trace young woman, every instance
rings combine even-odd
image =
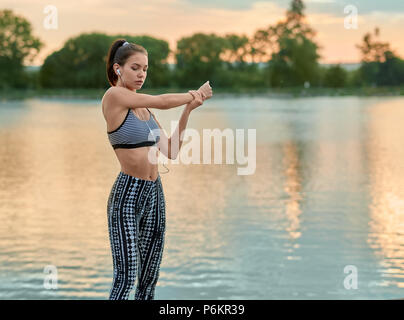
[[[113,260],[113,281],[109,296],[110,300],[127,300],[137,277],[138,281],[135,294],[135,300],[153,300],[163,252],[165,231],[165,200],[157,162],[149,159],[157,159],[159,150],[169,159],[176,159],[182,144],[181,136],[186,127],[190,113],[213,94],[208,81],[197,90],[191,90],[186,93],[154,95],[142,94],[135,92],[141,88],[146,78],[148,66],[148,54],[145,47],[121,39],[113,42],[109,50],[107,60],[107,77],[111,86],[104,95],[102,101],[103,114],[107,124],[107,132],[109,140],[121,165],[121,169],[111,189],[107,205],[108,228]],[[163,110],[180,106],[186,104],[174,134],[169,138],[165,135],[164,130],[149,108],[155,108]]]

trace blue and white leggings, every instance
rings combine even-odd
[[[136,275],[138,280],[134,300],[153,300],[155,288],[159,275],[159,271],[164,247],[165,225],[165,201],[160,174],[155,181],[141,179],[127,174],[120,171],[112,187],[108,200],[107,211],[109,235],[113,261],[113,281],[110,293],[109,300],[128,300],[130,292],[134,288]]]

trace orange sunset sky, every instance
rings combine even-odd
[[[68,38],[87,32],[103,32],[108,34],[127,33],[135,35],[148,35],[168,41],[171,50],[176,50],[176,41],[185,36],[189,36],[196,32],[213,33],[223,36],[228,33],[234,33],[251,37],[257,29],[262,29],[283,19],[291,0],[257,1],[233,0],[229,1],[217,0],[122,0],[118,1],[96,0],[65,1],[59,0],[2,0],[0,9],[12,9],[15,13],[23,16],[29,20],[33,28],[33,34],[41,39],[46,44],[31,65],[41,65],[48,54],[61,48]],[[404,0],[385,0],[381,1],[363,0],[350,1],[336,0],[304,0],[307,22],[317,31],[316,42],[323,48],[319,51],[321,63],[354,63],[360,61],[360,52],[354,45],[361,43],[364,33],[372,31],[377,25],[380,29],[380,40],[390,43],[391,48],[404,59],[404,42],[401,37],[404,30]],[[343,12],[346,5],[354,5],[358,13],[358,29],[346,29],[343,22],[349,14]],[[47,5],[54,5],[57,10],[57,29],[46,29],[43,23],[47,14],[44,10]],[[169,62],[174,63],[173,56],[169,56]]]

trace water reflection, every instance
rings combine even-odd
[[[388,103],[383,102],[376,105],[368,111],[369,123],[368,131],[369,136],[367,146],[369,157],[369,191],[372,197],[372,201],[369,205],[371,219],[370,223],[369,244],[381,259],[380,266],[383,278],[381,284],[385,286],[393,285],[404,289],[404,168],[403,164],[404,154],[403,142],[404,138],[404,133],[402,129],[402,120],[404,116],[403,103],[399,100],[393,100]]]
[[[289,224],[286,229],[289,234],[290,238],[295,239],[299,238],[301,236],[300,225],[300,216],[302,212],[300,208],[300,203],[303,199],[302,193],[301,178],[299,172],[299,160],[297,147],[294,142],[288,141],[284,147],[284,163],[285,185],[284,190],[288,197],[285,203],[285,211]]]
[[[214,100],[189,118],[189,127],[201,133],[203,128],[257,129],[256,173],[249,176],[237,175],[238,164],[215,164],[167,165],[171,172],[161,175],[167,207],[167,228],[165,249],[156,295],[156,299],[207,299],[396,298],[402,296],[404,268],[403,262],[403,205],[404,175],[402,161],[404,149],[401,143],[404,131],[400,125],[402,98],[331,98],[273,99],[262,97],[229,97]],[[106,215],[107,198],[120,167],[106,136],[106,127],[98,101],[31,100],[0,104],[0,160],[3,168],[0,172],[0,298],[33,299],[106,299],[112,280],[112,260],[109,244]],[[343,287],[344,267],[351,264],[359,267],[360,287],[354,292]],[[47,290],[44,286],[44,268],[49,265],[57,266],[58,290]],[[178,120],[182,108],[162,112],[156,109],[155,114],[169,134],[171,120]]]

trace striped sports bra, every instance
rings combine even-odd
[[[160,139],[160,129],[153,116],[147,107],[150,114],[149,120],[141,120],[133,113],[131,108],[129,108],[125,118],[121,124],[118,128],[112,131],[107,132],[109,140],[111,144],[114,149],[121,148],[134,148],[147,146],[151,146],[157,143]]]

